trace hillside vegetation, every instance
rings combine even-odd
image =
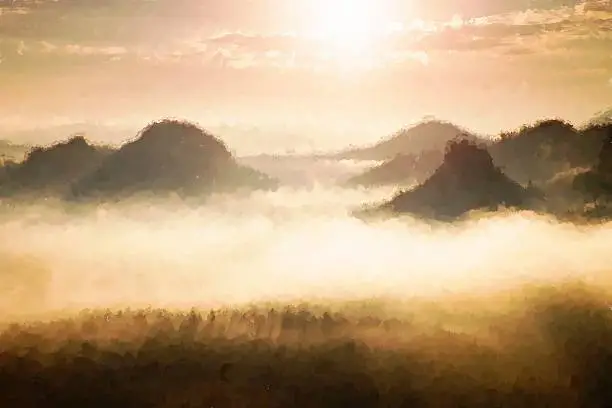
[[[428,179],[413,189],[401,193],[381,207],[397,213],[409,213],[422,216],[445,219],[454,219],[472,210],[485,209],[494,211],[501,207],[525,207],[530,199],[536,198],[536,193],[523,187],[506,176],[493,164],[493,160],[486,148],[480,147],[465,139],[459,139],[449,143],[442,163]]]
[[[223,142],[192,123],[172,120],[163,120],[149,125],[139,133],[136,139],[116,149],[92,146],[81,135],[48,147],[35,147],[22,163],[8,163],[0,174],[0,190],[6,196],[24,194],[35,196],[53,195],[65,198],[98,198],[125,197],[138,193],[164,194],[169,193],[191,196],[197,195],[204,196],[213,192],[234,191],[238,189],[268,189],[277,187],[277,182],[264,174],[245,166],[239,165]]]
[[[10,407],[203,407],[304,407],[315,408],[358,407],[368,408],[385,407],[560,407],[564,408],[605,407],[612,397],[612,315],[603,292],[579,285],[568,285],[558,288],[534,288],[513,294],[515,300],[508,303],[508,298],[447,301],[443,304],[414,301],[402,311],[390,312],[389,305],[368,303],[328,307],[309,305],[277,309],[261,307],[182,313],[159,310],[89,311],[76,318],[44,323],[12,325],[0,334],[0,405]]]

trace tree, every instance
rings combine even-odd
[[[599,161],[597,166],[597,170],[600,174],[608,177],[612,176],[612,129],[608,129],[608,134],[601,149],[599,156]]]
[[[579,175],[574,179],[573,186],[576,189],[588,195],[594,205],[598,207],[602,204],[606,205],[612,195],[612,129],[609,129],[599,154],[597,165],[589,171]]]
[[[483,209],[495,210],[501,206],[512,207],[523,207],[528,205],[532,198],[536,198],[536,191],[526,189],[503,174],[500,169],[496,167],[490,154],[484,146],[480,146],[465,138],[460,137],[447,144],[446,150],[443,162],[427,180],[415,188],[401,193],[383,206],[395,212],[412,214],[443,219],[455,219],[472,210]]]

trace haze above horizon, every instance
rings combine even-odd
[[[263,140],[263,149],[291,148],[299,144],[322,148],[369,143],[429,114],[479,132],[493,133],[548,117],[559,117],[579,124],[612,105],[612,60],[608,51],[612,43],[612,4],[608,1],[540,0],[479,1],[367,0],[325,2],[321,0],[223,0],[92,1],[14,1],[0,6],[0,114],[3,129],[50,126],[59,120],[68,123],[121,123],[137,129],[160,117],[178,117],[195,120],[207,127],[223,127],[241,135],[233,145],[250,136],[247,127],[276,134]]]

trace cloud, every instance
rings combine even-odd
[[[373,73],[372,83],[389,83],[382,76],[420,78],[418,72],[426,71],[433,75],[448,75],[449,65],[455,71],[468,68],[486,75],[485,67],[503,72],[511,65],[516,74],[547,81],[576,77],[604,85],[611,75],[603,73],[612,69],[607,58],[612,32],[612,8],[601,2],[493,0],[486,7],[476,0],[461,0],[446,8],[448,13],[427,18],[427,10],[448,0],[434,0],[430,3],[422,2],[413,14],[397,12],[398,21],[391,24],[385,38],[360,55],[337,55],[320,40],[301,35],[295,19],[281,19],[284,25],[265,24],[282,15],[291,16],[290,4],[307,4],[297,0],[286,0],[283,7],[277,0],[228,1],[212,0],[182,0],[178,2],[133,0],[101,2],[92,0],[75,1],[37,1],[20,12],[4,12],[0,26],[0,54],[3,61],[1,75],[26,71],[48,76],[49,67],[60,66],[65,72],[87,66],[93,71],[105,71],[111,64],[118,74],[122,70],[132,73],[146,67],[148,79],[160,75],[175,77],[169,72],[198,72],[240,79],[252,89],[256,82],[271,82],[275,74],[291,72],[291,77],[303,79],[303,75],[345,74],[349,67],[356,67],[353,71]],[[544,79],[541,67],[552,63],[557,68]],[[246,10],[239,17],[230,7]],[[475,11],[478,2],[487,13]],[[583,66],[575,66],[578,59]],[[278,81],[291,81],[278,77]]]
[[[296,45],[301,39],[294,34],[279,34],[265,35],[253,33],[252,34],[240,32],[228,32],[221,34],[212,36],[207,39],[207,43],[212,45],[229,46],[236,46],[258,51],[279,50],[289,50],[294,49]]]
[[[612,29],[612,6],[609,2],[589,1],[555,8],[534,8],[513,10],[508,12],[473,18],[464,18],[458,15],[444,21],[433,21],[415,20],[401,24],[400,29],[392,31],[379,45],[379,49],[385,52],[376,56],[384,59],[388,55],[392,61],[394,56],[404,54],[419,55],[443,52],[497,51],[517,56],[541,52],[544,43],[549,51],[570,52],[594,48],[598,50],[608,46]],[[224,49],[234,57],[242,53],[256,56],[262,54],[271,52],[290,55],[294,52],[313,57],[318,46],[308,39],[295,34],[268,35],[237,32],[226,33],[203,40],[207,47]],[[538,2],[531,2],[532,7]]]
[[[70,61],[70,58],[86,58],[93,63],[97,61],[101,58],[106,59],[125,56],[132,52],[125,47],[108,45],[99,46],[76,44],[70,44],[52,43],[48,41],[30,41],[15,39],[10,39],[6,40],[0,40],[0,55],[2,55],[6,63],[23,68],[27,66],[31,69],[35,68],[38,64],[44,62],[47,68],[55,62],[60,64]],[[40,69],[45,69],[41,65]]]
[[[54,51],[58,51],[63,52],[67,54],[76,55],[88,56],[92,55],[115,56],[119,56],[124,55],[128,52],[125,47],[117,46],[94,47],[92,46],[83,46],[76,44],[68,44],[61,48],[53,48]]]
[[[390,191],[370,191],[317,188],[311,190],[286,188],[273,193],[257,193],[246,197],[232,196],[212,197],[205,207],[189,208],[180,203],[148,201],[146,205],[137,202],[91,209],[88,216],[68,216],[64,209],[39,206],[19,206],[0,220],[0,232],[11,239],[2,241],[0,248],[3,256],[29,256],[41,262],[52,276],[41,306],[51,310],[74,306],[95,308],[122,305],[194,305],[206,302],[258,301],[268,297],[367,297],[387,295],[405,298],[442,293],[447,290],[462,293],[502,289],[533,282],[558,282],[567,279],[593,279],[592,283],[608,282],[609,263],[604,255],[612,235],[611,224],[581,229],[528,214],[502,214],[461,225],[432,227],[413,218],[365,223],[348,216],[348,211],[362,203],[388,196]]]
[[[454,21],[440,24],[434,29],[421,36],[411,46],[430,51],[475,51],[482,50],[497,51],[514,55],[528,55],[538,52],[561,52],[569,54],[587,50],[600,51],[612,45],[612,5],[608,2],[589,2],[572,7],[563,7],[551,9],[530,9],[470,19],[462,19],[455,17]]]
[[[207,59],[223,50],[235,59],[249,59],[264,63],[270,59],[261,56],[279,53],[293,60],[295,51],[305,59],[312,59],[316,44],[295,34],[309,14],[306,0],[200,0],[155,0],[110,0],[103,2],[95,0],[34,1],[11,1],[12,7],[1,7],[3,23],[0,27],[0,38],[76,45],[87,55],[114,53],[109,47],[119,47],[149,49],[163,47],[173,48],[183,56],[199,53],[204,54]],[[387,43],[380,46],[389,52],[475,51],[516,45],[517,41],[524,44],[526,37],[535,38],[553,33],[592,36],[612,28],[612,7],[609,1],[492,0],[485,3],[472,0],[445,0],[415,1],[410,14],[402,1],[385,0],[391,10],[395,11],[402,29],[391,33]],[[521,53],[515,49],[509,52],[517,55]],[[163,52],[171,62],[170,52]],[[299,9],[304,15],[295,15]],[[411,16],[402,22],[402,16]],[[245,10],[236,14],[236,9]],[[434,13],[437,9],[445,12]]]

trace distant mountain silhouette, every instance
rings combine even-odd
[[[605,206],[609,206],[612,196],[612,126],[606,129],[606,137],[601,146],[597,162],[590,170],[579,175],[574,180],[573,187],[590,198],[594,204],[598,207],[602,204]]]
[[[0,192],[5,195],[28,192],[61,193],[69,188],[70,184],[92,171],[101,164],[104,158],[111,153],[111,149],[93,146],[82,136],[74,136],[68,140],[48,147],[37,147],[32,149],[21,163],[16,163],[6,167],[4,172],[4,176],[0,181]]]
[[[586,126],[601,125],[607,125],[612,124],[612,107],[611,109],[603,110],[599,112],[598,112],[588,121],[588,125]]]
[[[428,120],[406,129],[401,130],[388,139],[369,147],[351,149],[334,155],[335,159],[368,160],[390,160],[399,155],[409,156],[408,155],[418,156],[426,151],[433,150],[438,150],[443,151],[446,144],[457,136],[462,135],[475,141],[479,140],[478,136],[469,135],[463,130],[451,123],[435,120]]]
[[[600,174],[608,176],[612,176],[612,127],[608,129],[606,138],[599,153],[598,158],[598,163],[596,169]]]
[[[436,150],[430,150],[418,155],[400,155],[360,174],[348,180],[347,186],[361,186],[370,187],[386,185],[393,185],[408,186],[425,181],[435,170],[442,162],[444,156],[443,152]]]
[[[274,188],[278,183],[269,177],[248,167],[239,165],[223,142],[192,123],[174,120],[164,120],[150,124],[140,132],[136,140],[126,144],[103,161],[99,167],[73,185],[72,192],[79,197],[117,195],[123,196],[139,192],[161,193],[174,192],[184,195],[195,195],[246,188]]]
[[[497,140],[485,141],[494,162],[512,179],[524,185],[531,183],[543,187],[550,184],[560,174],[578,172],[582,169],[594,166],[597,162],[599,152],[608,131],[612,124],[592,124],[582,129],[577,129],[572,125],[559,119],[547,119],[531,125],[526,125],[518,130],[502,133]],[[437,147],[420,153],[397,154],[383,163],[351,179],[347,185],[373,186],[393,184],[398,185],[407,185],[424,181],[437,167],[442,161],[444,153],[442,148]],[[435,133],[433,129],[446,129],[437,133],[438,146],[448,136],[458,134],[460,128],[443,122],[427,122],[416,127],[399,133],[391,139],[369,148],[349,151],[341,154],[359,158],[383,156],[393,150],[402,150],[401,146],[410,145],[411,135],[422,135]],[[467,138],[475,142],[484,140],[469,134]],[[422,141],[419,146],[424,146]]]
[[[522,207],[532,198],[538,197],[536,193],[523,187],[506,176],[493,164],[493,160],[486,148],[481,147],[466,139],[457,139],[450,142],[447,146],[442,165],[425,182],[413,189],[401,193],[379,209],[398,213],[409,213],[430,218],[443,219],[454,219],[472,210],[483,209],[494,210],[501,206],[512,207]]]
[[[581,137],[580,142],[573,151],[578,158],[580,158],[572,164],[584,166],[594,166],[601,162],[602,149],[609,143],[612,132],[612,123],[606,124],[595,124],[581,130]]]
[[[598,153],[605,136],[605,126],[595,125],[579,131],[569,123],[554,119],[541,121],[531,126],[525,126],[518,131],[503,133],[498,141],[490,145],[489,150],[496,164],[501,167],[508,176],[517,181],[524,184],[531,182],[538,184],[546,183],[558,174],[574,169],[591,166],[596,162]]]
[[[280,182],[264,173],[274,174],[301,187],[332,179],[340,170],[326,167],[328,163],[339,164],[338,159],[348,159],[342,176],[333,181],[348,186],[397,185],[403,187],[419,186],[396,197],[385,208],[401,212],[419,212],[441,217],[452,217],[475,208],[494,208],[499,205],[516,205],[535,196],[536,189],[526,189],[520,186],[531,185],[547,195],[547,209],[554,201],[555,211],[564,211],[564,206],[570,206],[577,211],[585,205],[609,203],[612,196],[612,154],[609,150],[612,138],[612,123],[592,121],[588,126],[577,128],[563,120],[547,119],[500,135],[498,139],[487,140],[465,132],[459,127],[446,122],[429,120],[399,132],[389,139],[369,147],[352,149],[336,154],[293,155],[280,157],[265,155],[236,159],[222,141],[192,123],[173,120],[154,122],[139,132],[135,139],[117,149],[95,146],[80,136],[46,147],[32,148],[20,162],[26,147],[0,140],[0,195],[4,197],[21,193],[61,194],[65,197],[118,197],[140,192],[198,195],[214,192],[275,188]],[[384,162],[354,177],[355,172],[369,164],[364,161]]]

